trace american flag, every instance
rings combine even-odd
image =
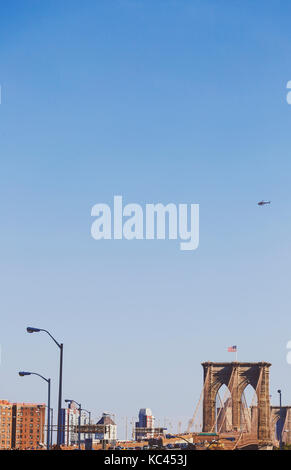
[[[227,351],[230,352],[237,352],[237,346],[236,345],[228,347]]]

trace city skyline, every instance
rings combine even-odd
[[[231,362],[203,362],[204,378],[200,397],[192,417],[188,424],[187,429],[181,428],[182,422],[178,422],[178,430],[173,431],[173,424],[166,417],[163,424],[153,416],[150,408],[140,408],[137,422],[126,419],[125,438],[118,435],[115,415],[104,411],[95,424],[94,414],[72,399],[65,399],[68,408],[61,408],[60,428],[53,421],[53,413],[50,413],[51,421],[45,421],[45,408],[51,411],[50,404],[14,403],[0,399],[1,430],[0,449],[40,449],[45,447],[44,438],[46,432],[47,448],[60,444],[65,449],[81,448],[108,449],[119,449],[126,448],[144,449],[154,448],[156,443],[170,450],[175,446],[184,449],[202,445],[205,450],[205,443],[201,442],[202,436],[215,439],[212,444],[223,449],[228,442],[228,450],[250,446],[259,446],[267,451],[272,448],[290,444],[291,406],[285,406],[282,402],[282,390],[278,388],[279,406],[272,405],[269,385],[271,364],[267,362],[240,362],[236,360]],[[54,439],[57,429],[61,430],[59,440]],[[18,372],[21,376],[38,374],[27,372]],[[252,388],[252,398],[250,394]]]

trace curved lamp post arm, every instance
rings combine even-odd
[[[82,411],[86,411],[84,412],[88,413],[89,417],[90,420],[91,416],[91,412],[90,411],[83,408],[82,407]]]
[[[25,371],[20,371],[18,376],[22,376],[35,375],[47,382],[48,386],[48,391],[47,416],[47,450],[51,449],[50,448],[50,394],[51,380],[49,377],[48,379],[43,376],[40,374],[35,372]]]
[[[51,380],[46,378],[40,374],[33,372],[31,372],[31,375],[36,375],[40,377],[48,383],[48,382]]]
[[[61,344],[59,343],[58,342],[51,334],[48,330],[42,329],[39,331],[43,331],[47,333],[59,348],[61,348]]]
[[[81,410],[81,404],[75,401],[76,400],[69,399],[65,399],[67,400],[63,400],[67,403],[75,403]]]
[[[59,348],[61,348],[61,344],[56,340],[48,330],[39,328],[31,327],[27,327],[27,331],[28,333],[39,332],[46,332],[51,338]]]
[[[48,379],[41,375],[41,374],[33,372],[21,371],[19,373],[20,376],[33,375],[35,375],[40,377],[48,383],[51,379],[50,378]]]

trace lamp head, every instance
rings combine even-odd
[[[19,373],[20,374],[18,375],[23,377],[24,376],[31,375],[31,373],[29,372],[24,371],[20,371]]]
[[[30,327],[27,327],[27,332],[29,333],[38,332],[42,331],[38,328]]]

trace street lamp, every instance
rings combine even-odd
[[[48,383],[48,394],[47,413],[47,450],[51,449],[50,448],[50,392],[51,380],[50,378],[48,379],[39,374],[34,372],[20,371],[19,374],[19,376],[24,377],[22,376],[34,375],[38,376],[44,380]]]
[[[62,395],[62,381],[63,359],[63,343],[58,343],[54,337],[52,336],[50,332],[44,329],[37,328],[31,327],[27,327],[27,332],[29,333],[40,332],[44,332],[48,334],[58,347],[60,350],[60,357],[59,378],[59,386],[58,407],[58,413],[57,434],[57,448],[60,448],[61,442],[61,417]]]
[[[65,399],[65,402],[68,403],[75,403],[79,408],[78,425],[78,449],[81,450],[81,435],[80,431],[81,421],[81,415],[82,407],[80,403],[79,403],[74,400],[70,399]]]

